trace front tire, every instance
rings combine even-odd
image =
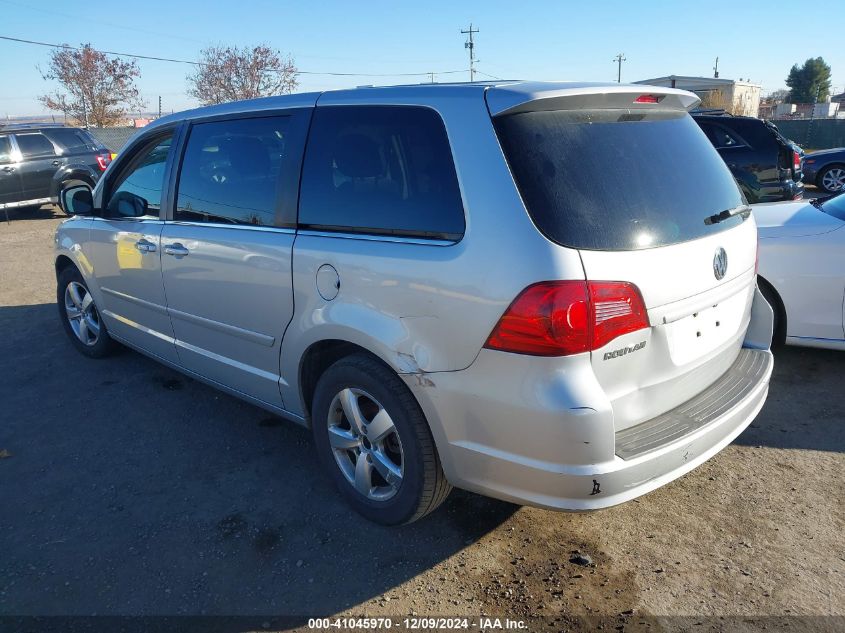
[[[828,193],[835,193],[841,191],[845,185],[845,165],[840,165],[830,165],[820,172],[817,179],[817,186]]]
[[[395,525],[413,522],[436,509],[447,497],[451,488],[443,473],[431,433],[421,409],[408,388],[393,371],[375,359],[357,354],[338,360],[320,377],[315,390],[312,409],[312,429],[319,460],[341,493],[355,510],[373,522],[385,525]]]
[[[66,333],[77,350],[91,358],[102,358],[112,353],[116,345],[110,336],[84,279],[74,266],[68,266],[58,275],[57,292],[57,305],[60,318]]]

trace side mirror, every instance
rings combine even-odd
[[[94,209],[93,197],[90,188],[84,185],[79,185],[63,189],[60,196],[61,209],[68,215],[93,215]]]

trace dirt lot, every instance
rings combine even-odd
[[[768,402],[756,422],[735,443],[695,472],[637,501],[594,514],[560,514],[516,506],[457,491],[439,512],[410,527],[383,530],[351,514],[316,468],[309,433],[128,351],[105,361],[91,361],[73,351],[57,320],[51,247],[58,216],[47,208],[13,215],[12,225],[0,224],[0,452],[0,511],[0,615],[335,615],[548,615],[538,625],[567,628],[710,630],[790,626],[789,630],[841,630],[845,618],[796,619],[790,616],[845,616],[845,422],[845,353],[785,348],[777,353],[775,375]],[[575,551],[591,558],[592,567],[569,562]],[[697,616],[682,620],[651,620],[648,616]],[[720,621],[711,616],[744,616]]]

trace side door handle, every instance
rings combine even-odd
[[[52,165],[55,166],[60,166],[62,163],[62,161],[58,160],[54,160],[53,162],[52,160]]]
[[[16,169],[13,167],[9,166],[5,166],[4,168],[3,166],[3,171],[7,173],[11,173]]]
[[[165,246],[164,251],[167,254],[179,258],[185,257],[189,254],[189,250],[180,243],[176,242]]]
[[[158,249],[155,244],[145,239],[142,239],[135,243],[136,249],[142,253],[149,252],[154,252]]]

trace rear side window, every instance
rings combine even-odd
[[[11,144],[9,138],[5,136],[0,136],[0,163],[7,163],[11,162],[12,158],[11,153]]]
[[[44,135],[58,145],[65,151],[71,152],[76,151],[96,151],[99,147],[97,142],[85,132],[82,130],[70,128],[57,128],[44,131]]]
[[[719,223],[704,222],[711,216],[743,204],[742,197],[728,168],[698,125],[685,112],[668,110],[643,112],[609,110],[527,112],[495,118],[494,123],[506,157],[528,211],[537,227],[550,239],[562,245],[592,250],[635,250],[679,243],[722,231],[743,222],[747,214],[739,214]]]
[[[743,146],[744,144],[739,138],[721,126],[706,124],[701,124],[702,129],[705,131],[716,148],[726,148]]]
[[[316,108],[305,155],[300,196],[299,222],[302,227],[322,230],[454,240],[460,239],[465,229],[464,214],[456,173],[444,125],[438,114],[429,108],[402,106],[327,106]]]
[[[42,134],[37,133],[35,134],[21,134],[15,135],[18,146],[24,158],[55,155],[55,149],[51,142]]]
[[[175,220],[182,221],[274,226],[277,206],[277,188],[286,155],[287,135],[291,120],[290,116],[278,116],[221,121],[196,124],[192,128],[185,152],[179,179]]]

